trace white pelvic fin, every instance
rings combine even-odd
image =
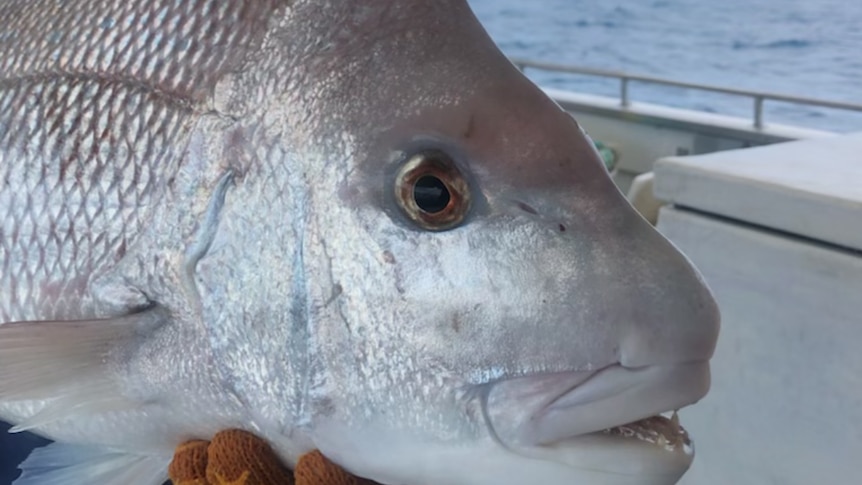
[[[0,325],[0,401],[11,401],[64,398],[74,394],[78,398],[90,396],[85,402],[102,402],[110,396],[118,396],[109,365],[111,354],[132,339],[147,333],[167,321],[165,312],[157,307],[136,314],[110,319],[78,321],[49,321],[15,322]]]
[[[87,414],[106,413],[134,408],[136,403],[117,395],[115,386],[111,383],[100,383],[96,381],[85,381],[83,385],[77,386],[75,390],[62,395],[52,400],[39,412],[9,429],[8,433],[16,433],[34,430],[59,420],[80,417],[81,414]]]
[[[167,456],[129,454],[103,448],[57,443],[53,443],[45,447],[34,450],[20,466],[22,474],[12,485],[88,485],[92,484],[107,485],[160,485],[168,479],[167,470],[171,457]]]

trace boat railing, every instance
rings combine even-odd
[[[862,112],[862,104],[847,102],[826,100],[806,97],[750,90],[732,88],[681,81],[653,76],[634,74],[619,71],[566,65],[520,58],[511,58],[512,62],[522,71],[530,68],[539,70],[617,79],[620,83],[619,96],[621,107],[627,108],[631,105],[630,90],[630,84],[634,82],[653,84],[746,97],[753,99],[753,124],[756,129],[762,129],[764,125],[764,103],[769,100],[801,105],[813,106],[858,112]]]

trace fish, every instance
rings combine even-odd
[[[15,484],[161,484],[176,445],[230,428],[246,429],[265,439],[288,465],[315,448],[351,473],[387,484],[674,484],[693,460],[692,441],[671,412],[701,400],[709,390],[709,363],[718,337],[720,314],[708,286],[689,260],[635,211],[613,183],[584,129],[517,69],[495,45],[464,0],[2,0],[0,12],[0,419],[54,441],[29,455]]]

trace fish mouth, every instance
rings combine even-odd
[[[596,434],[622,439],[639,441],[649,445],[655,445],[658,449],[673,453],[679,452],[693,456],[694,452],[693,444],[686,429],[681,426],[678,415],[678,410],[642,419],[634,422],[603,429]]]
[[[516,453],[578,467],[587,467],[619,474],[652,474],[679,478],[688,468],[694,458],[694,446],[688,432],[681,425],[676,411],[701,399],[709,389],[709,364],[705,361],[681,364],[630,368],[617,364],[592,372],[568,372],[521,377],[494,383],[488,393],[484,408],[486,423],[497,441]]]

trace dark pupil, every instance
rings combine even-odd
[[[450,201],[450,194],[444,183],[438,177],[427,175],[422,177],[415,183],[413,193],[414,199],[418,207],[423,211],[427,213],[437,213],[446,208]]]

